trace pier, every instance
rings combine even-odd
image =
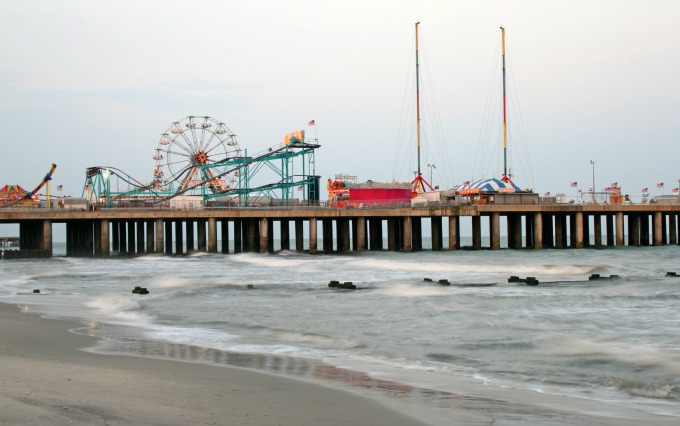
[[[161,209],[128,209],[116,208],[87,211],[37,209],[6,209],[0,212],[0,223],[19,223],[19,253],[8,255],[11,250],[3,250],[3,258],[26,257],[49,257],[52,253],[52,228],[54,223],[64,223],[66,227],[66,256],[78,257],[155,254],[178,255],[195,252],[224,253],[256,252],[273,253],[275,237],[280,241],[279,249],[318,253],[377,251],[382,250],[412,252],[423,250],[423,235],[430,235],[434,251],[468,249],[474,250],[572,248],[628,246],[658,246],[678,243],[680,205],[539,204],[535,205],[482,205],[349,209],[336,209],[324,207],[279,207],[183,210]],[[463,247],[460,236],[461,223],[472,230],[472,245]],[[507,246],[501,247],[502,229],[507,237]],[[448,241],[447,247],[443,244],[445,235]]]

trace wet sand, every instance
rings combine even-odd
[[[528,425],[539,424],[549,426],[563,425],[634,426],[641,424],[674,425],[676,418],[646,414],[620,407],[603,406],[597,402],[546,394],[473,385],[465,381],[457,381],[458,393],[439,392],[372,378],[362,373],[317,363],[313,367],[315,383],[239,367],[254,364],[263,365],[258,356],[243,355],[244,362],[218,365],[192,361],[191,347],[128,338],[129,352],[121,351],[120,343],[112,345],[119,351],[106,350],[106,342],[84,334],[72,333],[70,329],[88,329],[79,323],[42,318],[38,315],[23,313],[14,305],[0,303],[0,424],[25,425],[363,425]],[[167,359],[169,353],[174,351],[183,356]],[[341,388],[357,389],[356,394]]]
[[[65,321],[49,320],[35,315],[22,313],[15,305],[0,304],[0,424],[53,425],[329,425],[414,425],[423,424],[417,420],[372,400],[351,393],[301,381],[242,369],[138,357],[95,354],[79,350],[96,344],[97,338],[68,332],[80,324]]]

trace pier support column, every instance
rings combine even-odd
[[[155,220],[145,220],[146,232],[146,253],[151,254],[155,252]]]
[[[209,218],[207,222],[208,228],[208,253],[217,253],[217,223],[215,218]]]
[[[373,218],[368,219],[368,223],[369,231],[368,229],[369,236],[368,247],[369,251],[375,251],[379,250],[378,243],[379,237],[378,230],[378,226],[377,219]]]
[[[119,253],[123,254],[128,252],[127,233],[127,222],[123,220],[124,221],[119,221],[118,225],[119,235]]]
[[[448,221],[448,250],[458,250],[460,247],[459,216],[449,216]]]
[[[615,223],[616,227],[615,242],[616,246],[624,246],[624,217],[622,212],[616,212],[615,215]]]
[[[543,249],[543,217],[541,212],[535,212],[533,218],[533,249]]]
[[[645,246],[650,246],[650,214],[644,213],[639,215],[640,223],[640,245]]]
[[[366,250],[366,218],[362,216],[357,218],[357,244],[356,251],[359,252]]]
[[[99,256],[110,256],[109,227],[109,219],[103,219],[99,221],[99,239],[98,243],[99,249]]]
[[[280,240],[281,250],[290,250],[290,224],[288,219],[280,219]]]
[[[640,217],[636,214],[628,214],[628,226],[629,230],[628,235],[628,246],[640,246]]]
[[[309,218],[309,254],[313,254],[317,252],[317,218]]]
[[[677,214],[672,213],[668,215],[669,221],[669,244],[673,245],[677,244],[678,240],[677,239]]]
[[[165,252],[166,255],[173,255],[173,230],[172,232],[173,224],[173,220],[164,220],[164,224],[165,238],[164,240]]]
[[[514,249],[520,249],[523,247],[522,242],[522,214],[513,214],[513,233]]]
[[[222,246],[221,249],[221,253],[228,254],[230,250],[229,233],[229,220],[223,219],[220,223],[220,234]]]
[[[589,247],[590,245],[590,224],[589,215],[585,213],[581,213],[582,215],[582,247]]]
[[[566,219],[565,215],[561,214],[557,214],[555,217],[555,248],[564,248],[565,244],[565,235]]]
[[[194,221],[188,218],[185,225],[186,239],[186,253],[189,254],[193,253],[195,250],[195,236],[194,229],[195,231]]]
[[[481,216],[472,216],[472,247],[475,251],[481,249]]]
[[[138,254],[144,254],[146,249],[145,240],[145,235],[144,220],[137,220],[135,224],[136,226],[136,250]]]
[[[390,251],[397,251],[399,246],[397,242],[398,240],[399,226],[399,222],[397,218],[387,218],[387,249]]]
[[[534,230],[533,221],[535,216],[528,212],[525,216],[525,225],[524,229],[526,234],[525,237],[525,248],[532,248],[534,245]]]
[[[120,249],[119,225],[119,221],[115,220],[111,220],[111,232],[112,246],[112,250],[117,253]]]
[[[131,221],[127,221],[127,253],[133,257],[136,253],[136,232],[135,221],[129,220]]]
[[[302,219],[295,219],[295,237],[296,251],[300,252],[304,250],[304,234],[303,223],[304,223]]]
[[[340,224],[339,229],[341,230],[342,238],[342,250],[343,252],[351,250],[350,237],[350,219],[339,219]]]
[[[431,217],[431,231],[432,251],[440,251],[442,248],[443,239],[442,236],[442,221],[441,217]]]
[[[663,245],[663,229],[662,222],[663,216],[661,211],[657,211],[653,213],[653,246],[659,246]]]
[[[155,219],[155,244],[154,253],[162,253],[164,246],[164,223],[163,219]]]
[[[269,220],[266,218],[261,218],[259,221],[259,253],[267,253],[269,250],[268,238],[269,234]]]
[[[575,234],[573,239],[575,242],[575,248],[584,248],[584,216],[582,212],[576,212],[574,216]]]
[[[237,219],[233,221],[234,225],[234,253],[242,253],[243,249],[243,243],[244,223],[242,219]]]
[[[593,216],[594,230],[594,244],[597,248],[598,247],[602,246],[602,236],[601,215],[599,214],[594,214]]]
[[[606,238],[606,246],[614,246],[615,242],[614,219],[615,215],[608,213],[605,216]]]
[[[412,251],[422,251],[422,219],[419,217],[411,217],[411,247]]]
[[[332,253],[334,248],[333,233],[332,227],[333,219],[322,219],[322,251],[325,253]]]
[[[200,219],[196,221],[197,233],[197,251],[202,252],[206,252],[207,250],[206,228],[206,224],[207,224],[205,219]]]
[[[493,250],[500,250],[500,213],[495,212],[490,215],[490,248]]]
[[[42,251],[43,250],[47,252],[49,257],[51,257],[53,253],[52,230],[52,224],[51,220],[42,220],[42,239],[40,247]],[[108,231],[107,233],[107,244],[108,242]],[[108,219],[107,222],[107,227],[108,225]],[[108,252],[105,254],[108,255]]]
[[[411,236],[412,226],[411,217],[406,215],[403,219],[403,252],[412,252],[412,241]]]
[[[174,221],[175,229],[175,254],[179,255],[184,254],[184,236],[183,221],[181,220]]]
[[[259,253],[267,253],[269,248],[268,240],[269,234],[269,221],[263,217],[260,221],[260,246]]]
[[[544,247],[548,247],[553,248],[555,247],[554,236],[555,234],[553,222],[554,222],[554,216],[551,212],[542,214],[543,230],[543,243]]]

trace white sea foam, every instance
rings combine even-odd
[[[146,322],[152,319],[149,315],[141,312],[142,302],[133,295],[108,294],[99,296],[87,302],[86,306],[94,309],[105,316],[115,319],[136,322]]]

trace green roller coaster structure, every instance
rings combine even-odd
[[[189,116],[185,121],[185,131],[177,121],[163,134],[156,153],[157,164],[152,182],[141,182],[116,167],[96,166],[87,168],[83,196],[91,206],[104,207],[170,207],[191,200],[193,207],[199,199],[201,207],[241,207],[270,205],[285,206],[318,204],[320,193],[320,179],[315,170],[315,150],[320,147],[316,140],[305,140],[303,130],[288,135],[283,143],[269,148],[250,157],[246,149],[242,156],[234,137],[223,124],[206,117]],[[211,120],[216,124],[216,131],[204,132],[212,126]],[[192,132],[192,139],[188,139],[183,133]],[[222,141],[221,134],[227,135]]]

